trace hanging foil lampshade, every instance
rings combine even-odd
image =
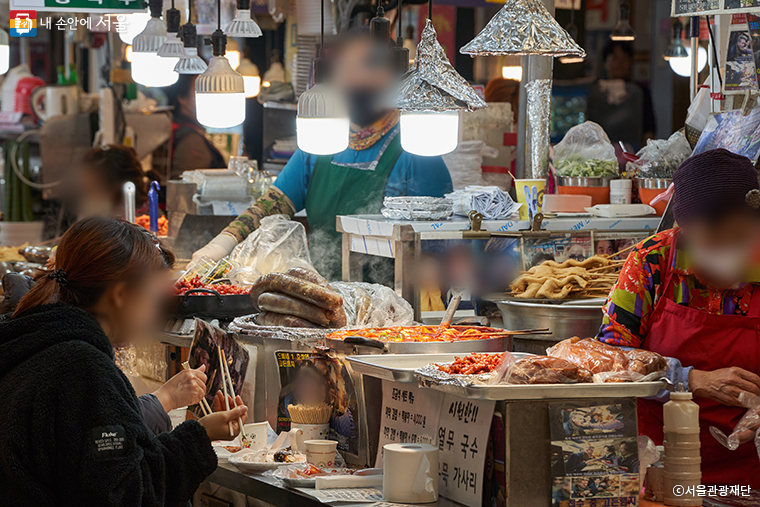
[[[487,107],[485,103],[461,75],[454,70],[437,38],[437,34],[429,18],[422,32],[414,66],[401,82],[395,105],[400,111],[400,131],[402,148],[410,153],[426,156],[440,155],[455,150],[458,141],[459,111],[471,111]]]
[[[471,41],[460,49],[460,53],[475,56],[512,55],[537,55],[554,56],[571,55],[586,56],[585,52],[547,10],[539,0],[507,0],[503,8],[493,17],[482,31]]]

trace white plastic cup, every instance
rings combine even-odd
[[[310,464],[320,467],[333,467],[335,463],[336,452],[337,448],[337,442],[330,440],[305,440],[304,443],[307,460]]]
[[[302,432],[303,441],[310,440],[323,440],[327,438],[330,426],[329,423],[325,424],[318,424],[296,423],[291,422],[291,429],[300,429]]]

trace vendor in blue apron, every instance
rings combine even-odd
[[[366,30],[350,31],[338,43],[333,54],[332,77],[334,84],[348,99],[351,130],[349,147],[343,152],[330,156],[316,156],[297,150],[269,190],[207,245],[194,253],[193,258],[206,255],[215,261],[226,256],[259,225],[263,217],[276,214],[292,215],[301,210],[306,209],[310,231],[309,239],[313,263],[322,275],[332,280],[339,278],[341,262],[341,237],[336,231],[336,215],[375,214],[380,212],[383,196],[428,196],[441,197],[452,190],[452,180],[442,157],[421,157],[404,152],[400,146],[398,112],[384,108],[384,97],[394,84],[395,75],[389,64],[377,57],[377,48]]]

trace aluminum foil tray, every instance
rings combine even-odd
[[[355,372],[381,379],[407,383],[418,383],[415,371],[424,367],[431,363],[445,363],[453,361],[457,358],[467,354],[459,353],[431,354],[395,354],[346,356]],[[530,353],[512,353],[517,360],[531,355]]]
[[[401,196],[399,197],[385,197],[383,201],[384,207],[391,209],[399,209],[406,210],[408,209],[438,211],[447,209],[451,209],[452,205],[451,201],[445,198],[422,196]]]
[[[381,209],[381,213],[385,218],[393,220],[443,220],[451,217],[453,213],[450,205],[448,210],[432,211],[409,210],[386,208]]]

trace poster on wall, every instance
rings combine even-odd
[[[757,162],[760,151],[760,108],[755,108],[746,116],[742,115],[741,111],[737,110],[711,114],[693,151],[694,155],[713,149],[722,148],[737,154],[745,156],[750,159],[753,163]]]
[[[586,402],[550,404],[551,463],[552,483],[552,505],[556,507],[573,507],[599,505],[637,505],[640,491],[635,400],[626,399],[614,404]]]
[[[721,0],[673,0],[671,12],[671,17],[687,16],[692,15],[700,15],[717,14],[721,12],[722,8]]]
[[[760,0],[723,0],[723,14],[742,12],[749,12],[756,11],[760,6]]]
[[[734,14],[731,19],[725,62],[724,93],[730,94],[735,93],[743,93],[747,90],[758,90],[758,83],[753,42],[747,19],[747,14]]]

